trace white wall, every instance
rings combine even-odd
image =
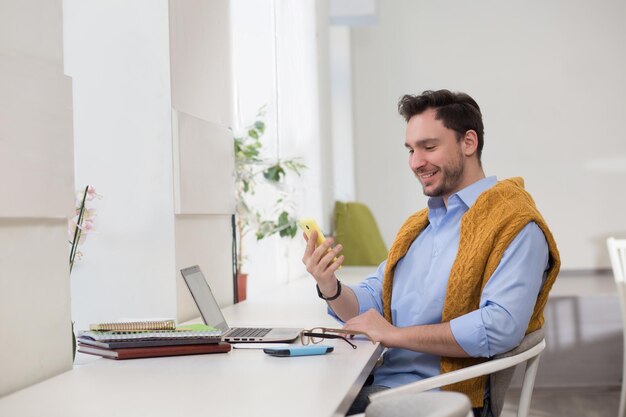
[[[485,144],[483,163],[486,173],[501,178],[524,176],[527,187],[551,227],[561,251],[564,270],[609,267],[604,239],[611,234],[626,236],[626,197],[622,191],[626,180],[626,143],[623,132],[626,59],[623,51],[626,35],[623,17],[626,13],[626,4],[618,0],[532,2],[454,1],[440,2],[403,0],[379,2],[379,25],[352,29],[353,89],[357,199],[371,206],[388,246],[406,216],[425,205],[420,186],[407,167],[407,156],[403,146],[405,124],[396,109],[398,99],[405,93],[416,94],[427,89],[447,88],[467,92],[475,98],[483,111],[485,126]]]
[[[64,0],[66,70],[74,79],[74,110],[76,187],[81,188],[90,183],[104,197],[91,205],[97,209],[95,229],[81,248],[84,257],[75,263],[72,275],[72,313],[78,329],[86,328],[88,324],[122,318],[176,317],[175,281],[174,202],[173,189],[169,63],[168,4],[166,0],[124,1],[96,1]]]
[[[0,397],[7,394],[70,369],[72,359],[69,275],[67,233],[67,218],[73,211],[72,89],[71,79],[63,75],[62,4],[61,0],[45,2],[0,0],[0,332],[2,339],[0,350]]]

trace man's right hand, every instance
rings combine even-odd
[[[305,234],[304,239],[308,242],[302,260],[306,267],[306,269],[315,279],[320,290],[325,297],[332,297],[337,291],[337,279],[334,272],[340,267],[344,260],[344,255],[339,255],[343,246],[339,244],[332,248],[333,238],[327,238],[318,248],[314,247],[317,240],[317,232],[313,231],[308,239]],[[333,262],[334,257],[338,259]]]

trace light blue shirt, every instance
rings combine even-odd
[[[506,250],[499,265],[485,286],[481,295],[479,309],[454,319],[450,323],[453,336],[466,353],[474,357],[488,357],[510,350],[519,344],[526,330],[548,267],[548,247],[544,235],[535,223],[529,223],[520,232]],[[449,197],[447,209],[441,197],[430,198],[428,202],[430,223],[411,245],[407,253],[396,265],[393,285],[391,311],[394,325],[400,327],[440,323],[450,270],[456,257],[460,236],[461,218],[474,203],[480,194],[497,183],[496,177],[489,177],[472,184]],[[439,356],[402,349],[392,348],[386,351],[383,365],[375,370],[374,384],[392,387],[402,385],[439,374]],[[383,315],[382,298],[382,285],[386,260],[378,268],[375,274],[352,288],[359,302],[359,315],[373,308]],[[330,314],[337,317],[330,309]]]

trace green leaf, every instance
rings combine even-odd
[[[249,146],[244,149],[242,153],[244,157],[248,160],[253,161],[257,158],[259,154],[258,149],[254,147]]]
[[[257,131],[262,134],[265,132],[265,123],[261,121],[256,121],[258,122],[255,122],[254,126]]]
[[[279,182],[285,174],[284,170],[280,164],[276,164],[263,171],[263,174],[265,178],[269,181],[274,182]]]
[[[283,229],[278,234],[282,237],[288,237],[292,238],[296,236],[297,230],[297,225],[293,224],[288,227]]]
[[[251,128],[248,132],[248,135],[251,137],[255,139],[259,139],[259,136],[256,130],[252,129]]]
[[[271,235],[276,232],[274,231],[275,227],[273,223],[269,221],[261,221],[256,232],[256,236],[257,240],[260,240]]]
[[[289,223],[289,216],[287,212],[285,211],[283,211],[279,216],[278,223],[278,227],[283,226]]]
[[[284,160],[283,163],[287,169],[288,169],[294,172],[299,176],[301,175],[301,171],[307,168],[305,167],[307,166],[295,159],[290,159],[292,160]]]
[[[295,220],[291,219],[288,212],[282,211],[279,216],[278,221],[278,225],[279,233],[280,237],[289,237],[293,238],[297,232],[297,225],[295,224]]]

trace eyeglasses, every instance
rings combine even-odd
[[[357,335],[362,335],[371,340],[371,339],[367,333],[359,331],[340,329],[336,329],[319,327],[307,330],[303,330],[300,334],[300,340],[303,345],[308,345],[309,343],[318,344],[324,339],[341,339],[348,343],[354,350],[358,347],[347,338],[351,338]],[[376,343],[373,340],[372,343]]]

